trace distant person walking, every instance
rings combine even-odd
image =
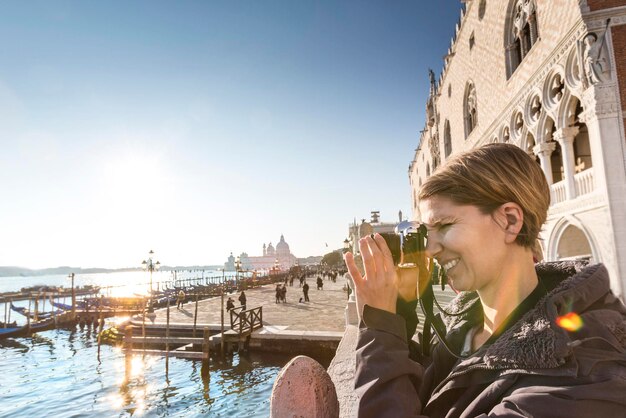
[[[282,293],[281,284],[277,284],[275,292],[275,296],[276,302],[274,303],[278,303],[281,301],[282,297]]]
[[[242,289],[242,291],[238,299],[240,301],[241,307],[244,309],[242,310],[246,310],[246,305],[247,299],[244,291]]]
[[[304,296],[304,300],[305,302],[309,302],[308,292],[309,290],[309,285],[308,285],[305,280],[304,283],[302,287]]]
[[[286,297],[287,289],[285,284],[280,290],[280,298],[284,304],[285,302],[286,304]]]
[[[180,309],[184,303],[185,299],[186,296],[184,291],[181,289],[178,294],[177,301],[177,309]]]
[[[226,307],[227,311],[231,311],[230,310],[235,308],[234,301],[230,296],[227,301],[227,303]]]
[[[317,279],[317,290],[323,290],[323,282],[322,278],[318,276]]]

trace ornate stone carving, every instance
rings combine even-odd
[[[539,142],[541,143],[535,145],[532,149],[535,155],[540,156],[550,157],[552,153],[556,148],[556,143],[551,141],[552,142]]]
[[[600,40],[595,32],[589,32],[583,39],[579,46],[585,78],[584,76],[583,80],[586,87],[610,79],[610,72],[607,54],[603,51],[604,39],[605,33]]]
[[[533,123],[538,121],[541,115],[542,108],[542,104],[538,94],[531,99],[528,110],[529,110],[529,118]]]
[[[503,130],[503,135],[502,140],[504,143],[508,143],[510,140],[510,132],[509,127],[505,127]]]

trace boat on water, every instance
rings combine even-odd
[[[4,327],[0,328],[0,339],[12,337],[16,337],[25,335],[28,333],[28,329],[26,325],[24,326],[18,326]]]
[[[18,326],[15,321],[9,324],[5,327],[3,323],[1,323],[0,332],[0,339],[15,337],[20,337],[27,336],[33,333],[54,329],[56,325],[54,317],[37,321],[30,321],[26,325]]]
[[[52,295],[56,297],[68,297],[72,296],[72,292],[75,296],[97,295],[101,289],[99,286],[89,285],[75,287],[73,292],[71,288],[39,285],[37,286],[23,287],[20,291],[0,292],[0,299],[7,301],[14,301],[30,299],[34,297],[39,297],[48,295]]]
[[[39,319],[45,319],[52,318],[65,312],[63,309],[54,311],[46,312],[34,312],[24,307],[15,306],[11,301],[10,306],[11,310],[18,313],[31,319],[35,319],[35,315]]]
[[[52,301],[52,305],[55,307],[63,310],[64,311],[71,311],[72,307],[72,305]],[[84,309],[86,304],[85,301],[79,300],[81,301],[76,301],[76,309]]]

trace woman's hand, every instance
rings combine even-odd
[[[362,318],[364,304],[396,314],[396,302],[398,295],[398,277],[391,253],[383,237],[375,233],[374,238],[367,236],[359,240],[359,248],[363,261],[365,276],[361,275],[356,265],[353,254],[349,252],[345,254],[344,259],[355,286],[355,293],[359,316]]]

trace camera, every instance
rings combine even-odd
[[[427,231],[426,226],[422,223],[407,221],[401,221],[395,228],[393,233],[379,233],[384,239],[391,252],[394,264],[401,268],[412,268],[417,267],[421,257],[426,247]]]

